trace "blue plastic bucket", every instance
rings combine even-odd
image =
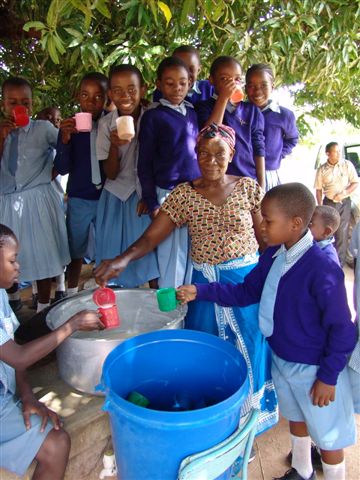
[[[109,414],[119,480],[176,480],[181,462],[185,457],[216,445],[231,435],[239,425],[240,408],[248,393],[249,389],[246,364],[241,354],[236,348],[215,336],[201,332],[188,330],[162,330],[137,336],[123,342],[108,355],[103,366],[102,383],[106,396],[104,408]],[[148,409],[126,401],[127,397],[133,390],[143,395],[150,401]],[[218,478],[229,478],[229,470]]]

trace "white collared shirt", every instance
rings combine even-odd
[[[283,243],[278,250],[277,250],[273,256],[273,259],[282,253],[285,252],[285,262],[284,267],[282,273],[282,277],[313,245],[313,237],[310,230],[308,229],[305,235],[295,244],[291,247],[288,251]]]

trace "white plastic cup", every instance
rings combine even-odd
[[[123,115],[125,116],[121,116],[116,119],[116,123],[118,136],[120,140],[131,140],[135,135],[135,131],[134,120],[132,116],[131,116]]]
[[[81,113],[76,113],[75,116],[76,128],[78,132],[91,132],[92,128],[92,115],[91,113],[83,112],[79,112]]]

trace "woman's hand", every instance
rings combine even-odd
[[[129,139],[125,140],[123,139],[119,139],[118,133],[116,129],[115,129],[111,131],[110,136],[110,141],[112,146],[114,146],[118,147],[129,143],[132,141]]]
[[[75,332],[79,330],[82,331],[101,330],[105,327],[100,320],[98,312],[94,310],[82,310],[74,315],[68,320],[71,324]]]
[[[178,288],[176,292],[176,298],[181,302],[179,303],[183,304],[187,303],[196,299],[197,293],[196,286],[194,285],[183,285]]]
[[[319,380],[316,380],[313,385],[311,389],[310,394],[312,398],[313,405],[321,407],[330,405],[328,404],[335,400],[335,386],[327,384]]]
[[[118,257],[114,259],[110,260],[104,260],[94,269],[94,275],[97,285],[98,283],[101,287],[105,287],[108,281],[113,278],[117,277],[121,272],[125,270],[128,262],[124,262],[123,260]]]
[[[36,414],[42,418],[40,430],[43,433],[44,431],[49,419],[50,419],[53,425],[55,430],[59,430],[61,427],[61,423],[58,415],[53,411],[48,408],[42,403],[37,400],[33,395],[31,395],[22,398],[22,411],[26,430],[29,430],[31,427],[31,422],[30,417],[32,414]]]

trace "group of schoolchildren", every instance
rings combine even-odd
[[[76,329],[102,328],[95,313],[82,312],[54,333],[20,347],[12,341],[16,320],[7,302],[5,291],[17,280],[37,282],[38,312],[50,305],[51,278],[61,275],[67,265],[68,295],[76,293],[90,233],[94,226],[96,263],[118,255],[129,247],[145,230],[170,192],[179,184],[199,177],[195,145],[199,129],[211,123],[224,124],[235,130],[235,153],[228,170],[229,174],[254,178],[267,192],[262,203],[262,237],[268,247],[255,267],[242,284],[185,285],[178,289],[178,298],[183,302],[199,299],[213,301],[222,305],[247,305],[260,302],[259,320],[262,333],[267,337],[273,354],[272,372],[282,414],[289,420],[292,443],[292,468],[280,479],[289,480],[317,478],[311,460],[311,437],[320,449],[325,480],[345,480],[344,447],[355,443],[354,405],[347,363],[356,343],[356,330],[347,304],[343,272],[335,260],[331,239],[339,220],[331,207],[315,207],[313,195],[301,184],[280,184],[278,173],[281,161],[297,143],[298,135],[294,114],[270,100],[275,77],[269,65],[259,64],[251,66],[246,73],[247,102],[233,99],[242,82],[242,68],[234,57],[221,56],[212,63],[209,80],[197,81],[200,64],[198,50],[183,45],[161,62],[157,71],[155,102],[149,105],[145,98],[145,86],[141,72],[135,66],[124,64],[111,67],[108,78],[100,73],[88,73],[80,83],[78,98],[81,111],[93,114],[92,132],[77,132],[74,118],[63,119],[58,129],[47,120],[31,120],[26,127],[16,128],[13,110],[16,105],[24,105],[31,117],[32,95],[30,83],[20,78],[9,78],[2,86],[3,110],[7,117],[0,124],[0,225],[1,294],[0,329],[0,420],[10,424],[5,433],[1,428],[0,443],[5,452],[1,465],[22,475],[35,456],[38,462],[36,478],[62,478],[69,450],[69,438],[63,435],[57,455],[52,455],[59,425],[54,418],[55,435],[43,419],[40,438],[37,424],[21,423],[21,410],[14,400],[15,388],[14,367],[26,418],[40,411],[23,377],[25,367],[47,354]],[[153,287],[178,286],[189,282],[188,231],[183,227],[176,230],[155,252],[133,262],[115,281],[116,286],[136,287],[147,282]],[[130,141],[120,140],[116,130],[116,118],[123,115],[133,116],[136,136]],[[68,175],[66,224],[59,196],[51,182],[56,173]],[[29,432],[34,432],[34,447],[20,458],[16,452],[30,441]],[[105,113],[109,95],[115,109]],[[18,301],[18,293],[10,290],[10,299]],[[41,417],[45,419],[51,414],[42,412]]]

